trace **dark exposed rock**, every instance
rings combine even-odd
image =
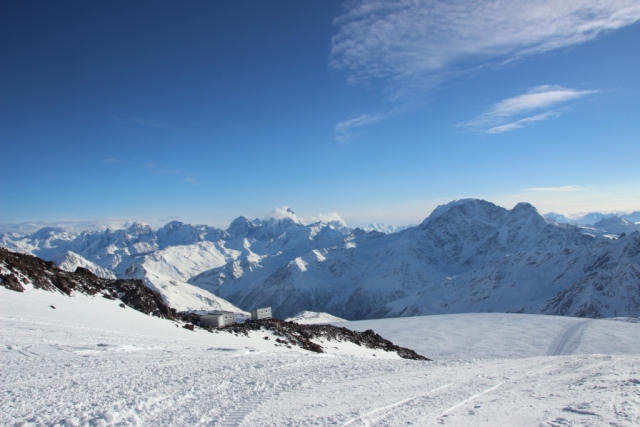
[[[275,341],[283,345],[295,345],[307,350],[319,353],[323,353],[322,347],[311,340],[318,339],[341,342],[352,342],[363,347],[397,353],[402,358],[407,359],[428,361],[429,359],[416,353],[412,350],[398,346],[383,338],[371,330],[360,332],[350,330],[346,328],[329,325],[304,325],[293,322],[288,322],[278,319],[264,319],[256,321],[248,321],[242,324],[230,325],[220,329],[230,333],[248,335],[248,331],[266,329],[281,337]]]
[[[75,272],[68,272],[60,269],[52,262],[47,262],[37,257],[30,255],[15,253],[0,247],[0,284],[8,289],[20,292],[25,291],[24,286],[30,283],[36,288],[54,292],[58,291],[68,295],[77,292],[89,295],[100,294],[107,299],[118,299],[127,305],[146,314],[174,320],[176,316],[176,311],[168,306],[162,298],[161,294],[147,287],[140,279],[120,279],[116,280],[100,278],[85,268],[78,267]]]
[[[183,328],[193,331],[194,331],[194,325],[189,323],[188,323],[184,325]]]

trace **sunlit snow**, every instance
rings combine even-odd
[[[640,424],[639,324],[622,319],[616,321],[513,314],[466,314],[350,322],[343,324],[354,329],[371,328],[398,344],[408,346],[437,361],[423,362],[384,358],[384,354],[359,347],[324,343],[328,355],[275,345],[273,337],[260,330],[245,338],[222,332],[190,331],[171,321],[150,317],[105,298],[77,295],[71,298],[61,294],[35,290],[19,293],[0,288],[2,338],[1,425],[133,425],[156,426],[195,425],[237,426],[386,425],[512,426],[516,425],[631,426]]]

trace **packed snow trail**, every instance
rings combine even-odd
[[[546,351],[546,355],[551,356],[572,354],[577,348],[580,343],[581,338],[585,330],[592,322],[592,320],[586,320],[582,321],[578,321],[574,323],[566,325],[557,335],[551,343]]]

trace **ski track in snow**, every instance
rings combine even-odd
[[[2,417],[0,421],[9,425],[20,419],[27,425],[204,425],[237,426],[268,425],[400,425],[409,422],[427,426],[450,422],[454,425],[520,425],[543,420],[552,425],[600,425],[611,422],[621,425],[637,425],[640,388],[639,357],[626,356],[616,360],[609,356],[566,356],[511,360],[425,363],[357,358],[266,354],[224,355],[222,351],[193,350],[182,352],[154,351],[51,357],[21,356],[7,367],[7,377],[35,375],[35,379],[27,382],[11,381],[3,387],[3,413],[12,415],[10,419]],[[525,407],[530,417],[523,419],[513,418],[514,405]]]
[[[551,356],[572,354],[578,347],[585,330],[594,321],[590,320],[582,320],[567,325],[558,333],[549,346],[546,352],[546,355]]]

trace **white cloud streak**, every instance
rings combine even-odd
[[[464,123],[461,126],[492,134],[502,133],[518,129],[535,122],[541,121],[561,115],[561,111],[552,110],[525,117],[519,118],[518,116],[531,113],[537,110],[560,106],[560,105],[597,92],[593,90],[577,90],[558,86],[545,85],[539,86],[524,94],[500,101],[489,110],[470,122]]]
[[[538,109],[546,108],[570,101],[595,92],[591,90],[582,90],[582,91],[556,86],[545,85],[537,87],[525,94],[504,100],[496,104],[489,112],[484,115],[490,120],[501,117],[509,117],[518,114]]]
[[[577,44],[593,39],[604,31],[618,29],[640,20],[640,3],[636,0],[583,0],[561,1],[537,0],[523,1],[485,0],[361,0],[350,3],[344,14],[334,20],[338,31],[332,39],[330,63],[333,68],[348,70],[350,83],[367,83],[380,79],[389,82],[395,91],[414,91],[416,87],[429,87],[453,73],[464,72],[490,62],[497,63]]]
[[[487,130],[487,133],[494,134],[498,133],[502,133],[514,130],[521,128],[533,122],[545,120],[551,117],[557,116],[561,113],[553,111],[548,112],[529,117],[524,118],[514,122],[508,123],[503,125],[495,126]]]
[[[385,119],[391,115],[387,113],[377,113],[375,114],[364,114],[354,118],[348,119],[338,123],[335,127],[336,132],[343,133],[348,131],[348,130],[366,125],[372,124]]]

